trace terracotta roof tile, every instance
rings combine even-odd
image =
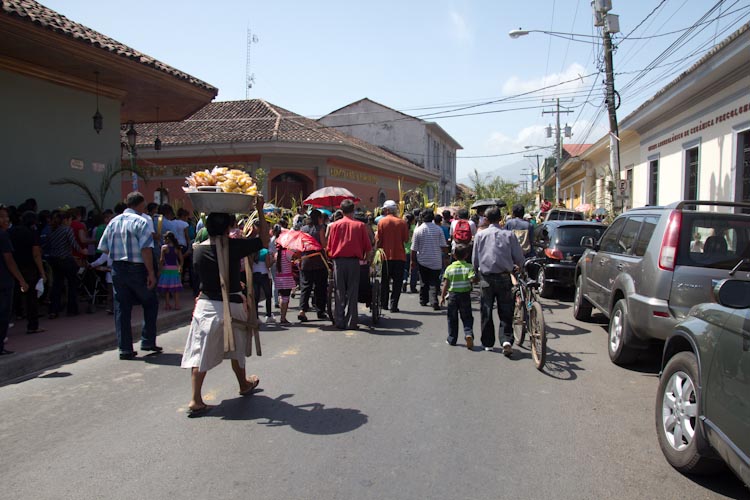
[[[80,41],[142,64],[171,75],[187,82],[193,85],[210,91],[217,92],[216,88],[205,82],[172,67],[81,24],[77,23],[58,13],[32,0],[0,0],[0,14],[14,17],[37,26]]]
[[[593,145],[591,144],[563,144],[563,148],[566,153],[571,157],[578,156],[583,153]]]
[[[138,146],[148,147],[152,145],[157,131],[163,147],[186,145],[218,143],[291,142],[330,144],[339,144],[356,148],[402,166],[422,170],[422,167],[382,148],[348,135],[334,128],[325,127],[316,121],[299,115],[259,99],[217,102],[210,103],[185,120],[178,122],[146,123],[136,124]]]

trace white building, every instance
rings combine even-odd
[[[631,206],[662,205],[685,199],[697,199],[717,201],[750,201],[750,23],[740,29],[711,50],[694,65],[620,122],[620,130],[635,132],[638,138],[638,160],[631,166],[622,161],[622,177],[631,180],[632,190]]]
[[[336,128],[342,132],[385,149],[425,168],[428,172],[439,175],[437,196],[439,203],[443,205],[449,204],[456,194],[456,151],[464,148],[435,122],[428,122],[400,112],[366,98],[364,98],[332,112],[317,120],[324,125]],[[428,184],[428,195],[430,199],[434,198],[433,186]]]

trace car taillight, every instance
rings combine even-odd
[[[662,242],[660,252],[658,265],[660,269],[670,271],[674,270],[677,255],[682,218],[682,211],[676,210],[670,214],[666,230]]]
[[[553,249],[547,248],[543,251],[548,258],[556,260],[562,260],[564,257],[562,253],[559,249]]]

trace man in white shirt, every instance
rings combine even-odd
[[[420,292],[420,304],[424,306],[428,305],[428,300],[434,310],[440,310],[438,299],[439,276],[443,268],[444,260],[448,247],[443,230],[434,223],[434,212],[425,209],[421,214],[423,223],[415,229],[412,241],[411,252],[411,268],[418,267],[421,281]]]

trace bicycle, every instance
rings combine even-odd
[[[532,355],[536,368],[541,371],[544,365],[546,357],[546,331],[543,310],[538,298],[538,292],[539,282],[529,278],[529,267],[534,266],[539,267],[540,258],[530,258],[525,261],[523,272],[514,272],[513,276],[515,280],[513,327],[514,340],[519,347],[523,342],[528,330]]]

